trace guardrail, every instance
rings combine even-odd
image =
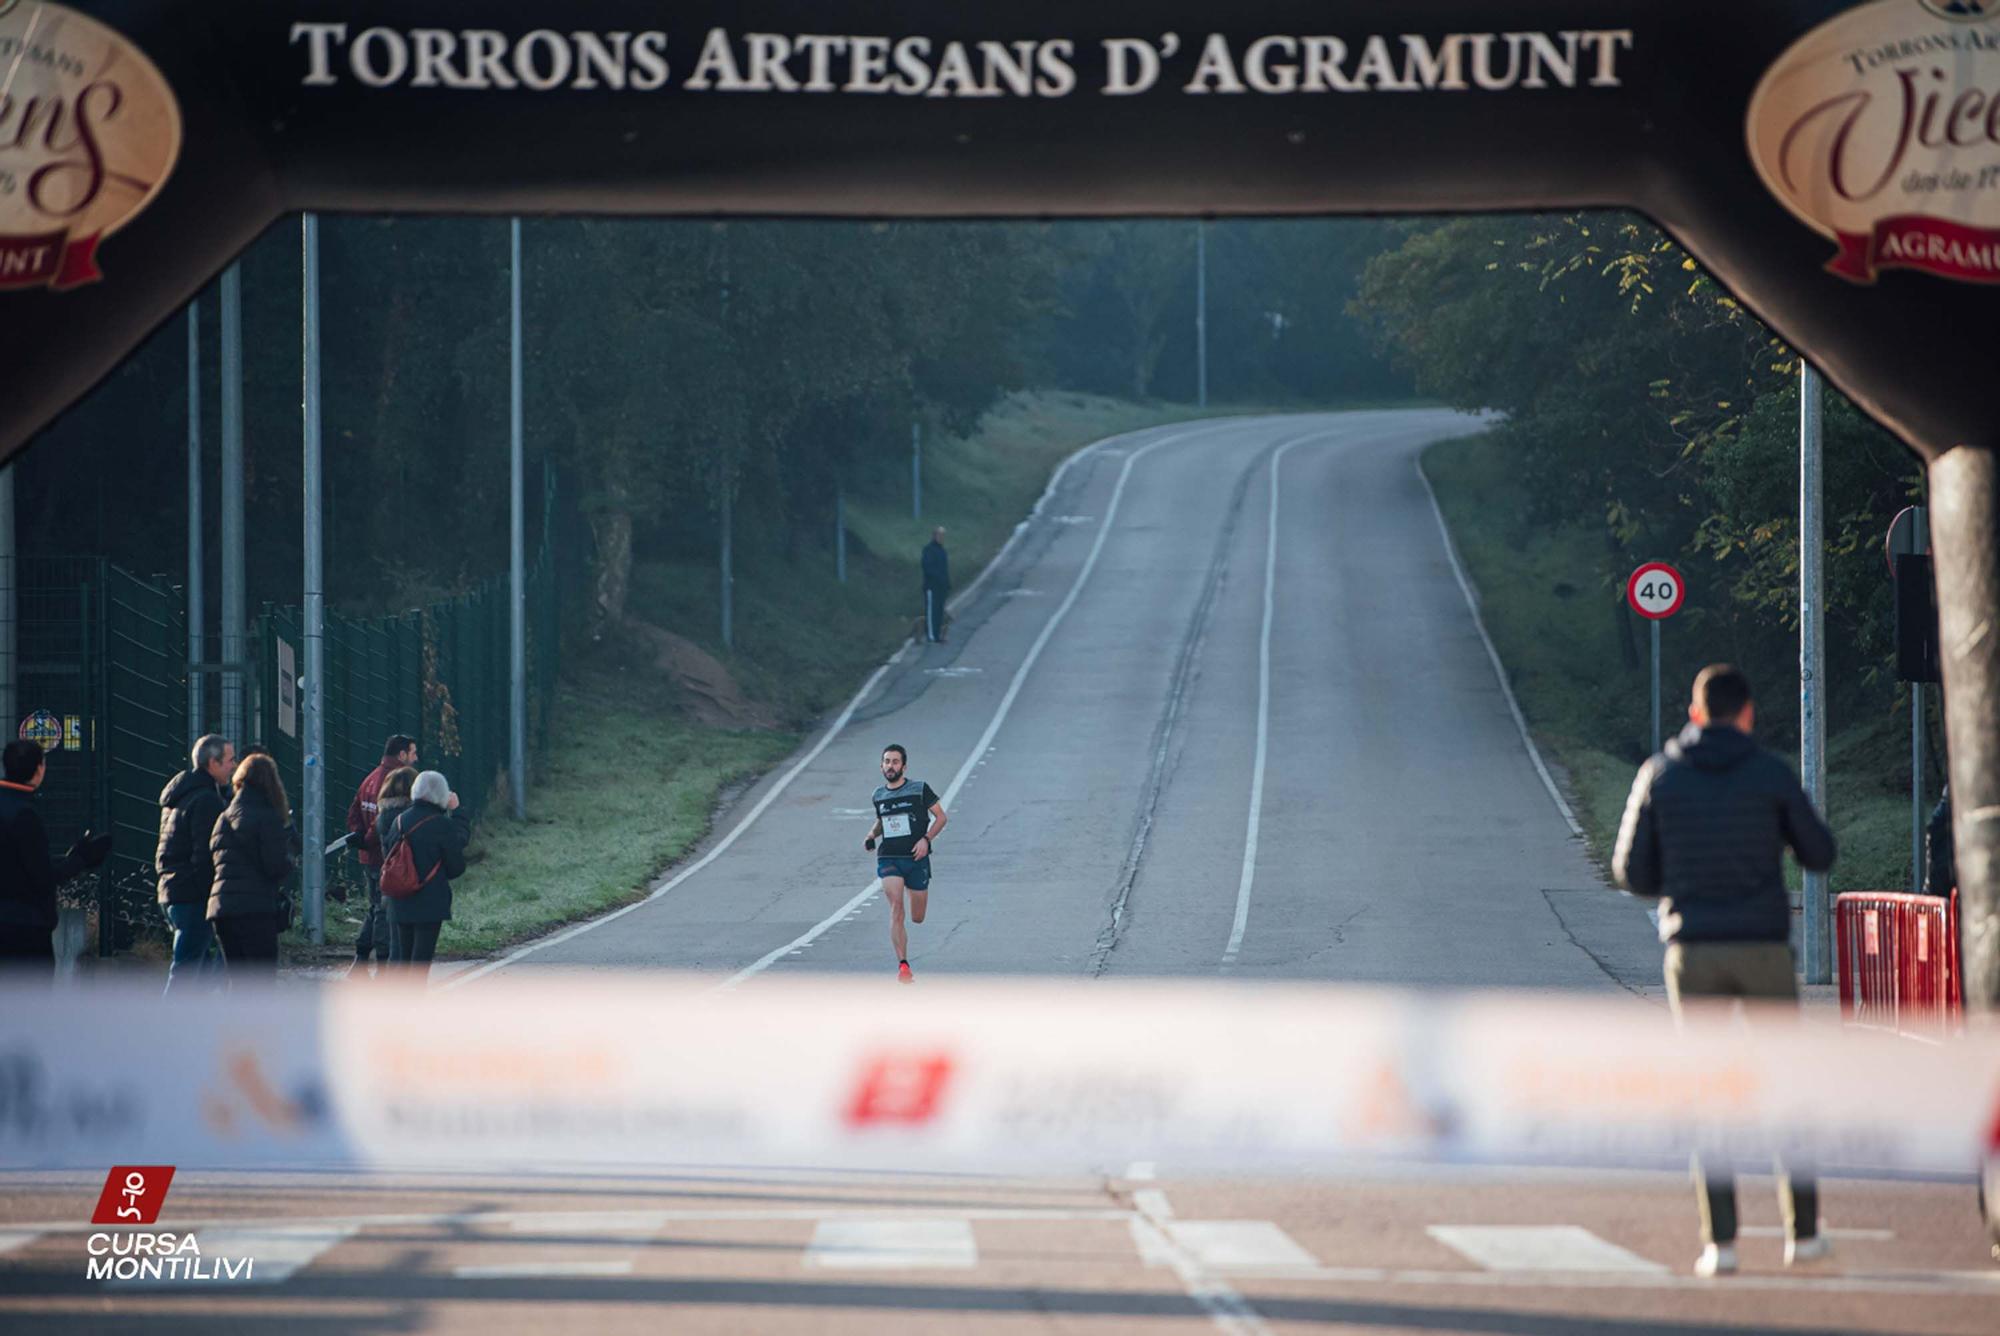
[[[1961,972],[1958,955],[1958,899],[1956,889],[1950,898],[1889,892],[1847,892],[1835,898],[1835,926],[1841,1008],[1849,1024],[1923,1038],[1942,1038],[1957,1026],[1963,1005]]]

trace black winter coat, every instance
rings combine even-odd
[[[1951,800],[1948,787],[1931,814],[1926,829],[1927,853],[1924,892],[1948,898],[1956,884],[1955,853]]]
[[[415,802],[398,814],[383,844],[385,866],[397,842],[408,839],[417,876],[430,879],[410,898],[389,899],[391,920],[398,925],[441,923],[451,919],[452,897],[451,879],[463,876],[466,869],[464,854],[471,833],[468,820],[429,802]]]
[[[936,591],[947,591],[950,586],[948,554],[942,544],[933,540],[922,549],[921,559],[923,582],[926,588]]]
[[[276,914],[283,883],[295,866],[291,831],[283,816],[254,788],[239,791],[215,824],[210,843],[214,875],[206,916],[210,920],[256,914]]]
[[[0,786],[0,926],[54,928],[58,921],[57,885],[83,871],[83,863],[72,854],[53,859],[49,851],[47,830],[30,792],[11,786]]]
[[[202,769],[182,771],[169,782],[160,794],[161,820],[155,865],[158,876],[158,904],[204,904],[209,897],[214,870],[210,846],[212,831],[226,804],[224,792]]]
[[[1787,942],[1792,918],[1782,873],[1782,853],[1788,845],[1806,870],[1826,871],[1835,860],[1835,840],[1806,797],[1797,778],[1782,760],[1733,727],[1691,725],[1640,769],[1628,801],[1613,860],[1614,876],[1635,894],[1661,897],[1660,934],[1662,941]]]

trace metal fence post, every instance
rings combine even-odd
[[[320,407],[319,259],[317,217],[309,212],[302,219],[303,269],[303,360],[304,664],[305,690],[300,693],[304,788],[300,821],[304,848],[301,871],[302,919],[314,946],[324,942],[324,817],[325,783],[323,716],[325,666],[322,508],[323,496]]]
[[[1823,562],[1821,381],[1817,372],[1801,358],[1800,581],[1800,697],[1801,765],[1804,788],[1814,807],[1824,815],[1826,803],[1826,737],[1823,632]],[[1826,873],[1807,871],[1803,880],[1803,975],[1808,984],[1824,984],[1831,980],[1828,880]]]

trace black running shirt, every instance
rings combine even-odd
[[[872,801],[883,829],[877,852],[881,857],[912,857],[916,839],[924,836],[928,829],[930,809],[940,801],[926,782],[907,777],[898,788],[877,787]]]

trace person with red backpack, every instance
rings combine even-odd
[[[379,892],[379,875],[382,853],[377,831],[380,791],[386,777],[397,769],[416,766],[417,740],[407,735],[395,734],[386,739],[380,763],[363,779],[350,804],[346,821],[350,847],[354,849],[368,887],[368,908],[356,940],[354,960],[349,972],[364,971],[371,956],[379,963],[394,962],[394,936]]]
[[[379,884],[394,928],[397,962],[428,973],[443,922],[451,920],[452,879],[463,876],[470,828],[443,773],[425,770],[412,784],[410,805],[395,818],[382,845],[384,853]]]

